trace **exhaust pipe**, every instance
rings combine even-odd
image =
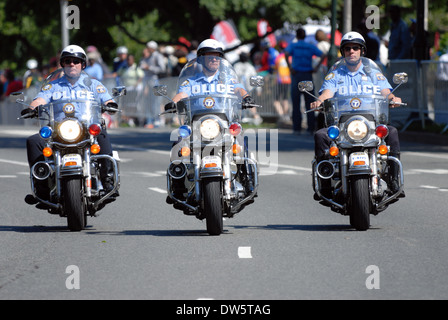
[[[48,163],[44,162],[39,162],[35,164],[32,169],[32,176],[38,180],[46,180],[53,172],[53,170]]]
[[[168,174],[174,179],[182,179],[187,173],[187,169],[186,165],[182,162],[178,161],[174,161],[172,162],[171,162],[168,168]]]
[[[328,160],[324,160],[320,162],[319,162],[317,166],[317,173],[320,178],[325,179],[331,179],[335,172],[335,168],[333,164],[329,161]]]

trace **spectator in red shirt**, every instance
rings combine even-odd
[[[2,94],[2,98],[8,96],[12,93],[20,90],[23,89],[23,85],[22,81],[18,80],[15,79],[14,74],[11,69],[5,69],[1,76],[1,80],[2,84],[4,87],[4,93]]]

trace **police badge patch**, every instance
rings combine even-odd
[[[75,106],[73,104],[69,103],[68,103],[63,106],[63,111],[66,115],[70,115],[74,113],[75,111]]]
[[[350,105],[353,109],[358,109],[361,105],[361,100],[358,98],[353,98],[352,100],[351,98]]]
[[[204,99],[203,104],[205,108],[209,109],[213,108],[215,104],[215,100],[212,97],[208,97]]]

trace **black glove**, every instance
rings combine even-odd
[[[29,108],[23,109],[21,112],[21,116],[26,119],[27,118],[34,118],[38,116],[38,107],[37,107],[33,109]]]
[[[243,102],[242,105],[243,109],[249,108],[253,107],[251,105],[255,104],[255,100],[249,95],[247,95],[243,98]]]
[[[175,111],[176,109],[176,104],[174,102],[170,102],[168,103],[164,106],[164,110],[167,111]]]
[[[107,112],[112,115],[119,111],[118,106],[118,104],[114,102],[110,102],[103,106],[102,108],[102,112],[108,111]]]

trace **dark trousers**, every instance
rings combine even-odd
[[[310,105],[315,99],[307,93],[300,92],[298,89],[298,83],[301,81],[313,81],[312,72],[297,72],[292,75],[291,90],[291,96],[293,107],[292,113],[293,131],[300,131],[301,129],[302,118],[301,107],[301,95],[304,95],[305,101],[305,109],[308,110],[310,109]],[[315,117],[314,112],[309,112],[311,113],[307,113],[307,117],[308,131],[313,133],[315,129]],[[314,94],[314,90],[309,93]]]
[[[315,156],[319,161],[325,157],[326,150],[330,148],[331,140],[327,134],[327,128],[323,128],[316,131],[314,136],[315,144]],[[389,133],[385,140],[386,144],[390,146],[390,155],[394,156],[399,157],[400,151],[400,145],[399,141],[398,132],[396,128],[392,126],[388,125]]]
[[[39,134],[34,134],[28,138],[26,142],[27,152],[28,161],[30,168],[38,161],[44,161],[44,157],[42,151],[45,146],[45,140],[41,138]],[[109,136],[104,129],[97,138],[98,142],[100,146],[100,150],[99,154],[112,155],[112,148]]]

